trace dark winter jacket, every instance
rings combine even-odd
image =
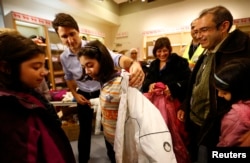
[[[50,110],[53,108],[47,108],[49,105],[49,103],[45,104],[44,101],[30,94],[11,92],[0,90],[0,136],[1,134],[0,143],[0,163],[25,163],[29,162],[36,163],[75,163],[75,159],[70,143],[62,129],[54,110]]]
[[[191,73],[191,71],[189,68],[188,61],[174,53],[173,53],[169,55],[168,60],[165,67],[160,71],[159,66],[160,68],[160,61],[159,59],[155,59],[155,60],[151,62],[150,67],[149,67],[147,76],[145,78],[142,88],[142,92],[148,92],[150,84],[158,82],[162,82],[163,83],[169,87],[172,97],[175,98],[180,99],[178,100],[183,101],[184,98],[186,93],[187,88],[187,84]]]

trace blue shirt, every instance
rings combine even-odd
[[[82,67],[79,60],[78,61],[77,55],[72,53],[68,47],[66,50],[64,50],[60,56],[60,61],[62,65],[65,76],[64,75],[65,80],[75,80],[79,89],[85,92],[91,92],[99,90],[101,87],[100,83],[99,82],[94,80],[81,81],[77,80],[80,79],[83,73]],[[109,50],[110,53],[112,58],[113,58],[114,64],[115,66],[119,66],[119,59],[121,56],[121,54],[116,54],[113,52]],[[87,42],[83,40],[82,41],[82,47],[84,47],[85,46]]]

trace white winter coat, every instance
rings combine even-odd
[[[126,72],[122,81],[122,90],[121,99],[119,107],[115,138],[114,147],[116,158],[117,163],[155,163],[153,162],[162,163],[177,163],[173,149],[171,135],[167,126],[159,111],[138,89],[134,88],[128,87],[128,75]]]

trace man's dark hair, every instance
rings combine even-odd
[[[216,7],[209,8],[202,11],[199,17],[200,18],[208,14],[212,14],[213,16],[213,20],[216,25],[217,30],[221,24],[225,21],[229,21],[230,25],[229,23],[228,33],[230,29],[233,24],[233,17],[230,11],[226,8],[222,6],[214,6]]]
[[[55,19],[52,21],[52,25],[55,31],[58,33],[58,28],[59,26],[66,27],[74,28],[75,29],[79,32],[79,27],[76,21],[71,15],[64,13],[59,13],[57,15],[56,13]]]

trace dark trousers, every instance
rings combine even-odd
[[[87,163],[90,158],[91,139],[92,129],[93,110],[87,105],[83,105],[77,104],[78,116],[80,128],[79,138],[78,139],[78,153],[79,163]],[[91,93],[80,91],[82,90],[78,90],[77,92],[85,97],[86,99],[95,98],[99,97],[100,91],[91,92]]]
[[[198,159],[198,151],[199,147],[198,146],[198,135],[200,131],[201,127],[194,123],[195,122],[190,121],[189,136],[190,140],[189,141],[188,149],[191,159],[192,162],[196,162]]]
[[[112,163],[116,163],[115,157],[115,153],[113,147],[114,146],[110,143],[104,138],[105,139],[105,143],[107,151],[107,154],[111,162]]]

